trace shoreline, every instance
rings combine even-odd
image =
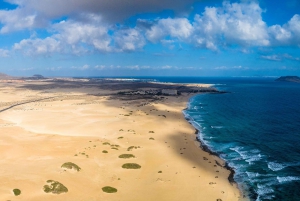
[[[245,195],[241,189],[240,189],[238,184],[234,179],[235,169],[229,165],[227,161],[220,157],[220,154],[212,150],[200,139],[199,134],[201,134],[200,130],[195,127],[192,123],[193,120],[192,120],[185,115],[184,111],[188,110],[188,108],[187,106],[184,110],[183,108],[183,114],[186,121],[195,129],[196,141],[200,143],[199,144],[200,149],[209,154],[216,157],[222,161],[224,161],[224,165],[220,164],[217,160],[216,163],[216,164],[223,168],[228,170],[230,173],[228,176],[228,182],[233,185],[235,185],[238,189],[240,193],[241,199],[245,200],[246,201],[250,200],[250,198],[245,196]],[[255,192],[250,192],[254,195],[255,201],[258,195]],[[187,104],[190,104],[190,98],[198,94],[195,94],[188,99]],[[223,93],[221,92],[223,91],[219,91],[216,93]],[[229,92],[223,92],[224,93],[231,93]]]

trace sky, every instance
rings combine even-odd
[[[3,0],[0,3],[0,72],[17,76],[29,76],[35,74],[41,74],[45,76],[191,76],[265,76],[300,75],[300,0],[239,0],[231,1],[209,0],[74,0]]]

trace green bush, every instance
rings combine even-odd
[[[135,146],[131,146],[127,148],[127,151],[132,151],[132,149],[136,149],[139,148]]]
[[[13,189],[13,192],[15,196],[19,196],[21,194],[21,190],[19,189]]]
[[[107,186],[106,186],[102,188],[102,191],[108,193],[116,193],[117,191],[117,189],[113,187]]]
[[[118,157],[120,158],[134,158],[136,157],[132,154],[123,154]]]
[[[44,192],[49,193],[57,194],[64,193],[68,192],[68,190],[64,185],[59,182],[52,180],[48,180],[47,183],[51,184],[49,185],[44,185]]]
[[[71,162],[67,162],[65,163],[60,167],[62,168],[73,169],[77,171],[80,171],[81,169],[79,166]]]
[[[104,150],[103,149],[102,153],[108,153],[108,151]]]
[[[142,167],[138,164],[134,163],[125,163],[127,164],[123,164],[122,167],[122,168],[127,169],[139,169]]]

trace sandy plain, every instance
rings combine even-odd
[[[97,201],[101,200],[114,201],[177,201],[181,200],[198,201],[230,201],[241,200],[241,195],[236,185],[229,183],[228,178],[230,171],[222,167],[225,163],[217,157],[201,150],[196,139],[195,130],[184,118],[182,111],[186,106],[188,99],[195,94],[183,93],[179,96],[162,96],[155,99],[119,97],[116,93],[123,89],[114,89],[85,84],[75,85],[35,81],[22,83],[0,83],[0,196],[1,200],[56,201]],[[68,192],[59,194],[46,193],[43,188],[47,180],[55,180],[67,187]],[[71,162],[76,164],[82,169],[78,171],[61,168],[64,162]],[[140,165],[141,169],[125,169],[121,166],[126,163],[136,163]],[[101,190],[105,186],[111,186],[117,189],[117,193],[106,193]],[[118,157],[122,154],[133,154],[136,158],[124,159]],[[21,194],[16,197],[12,191],[17,188],[21,190]],[[106,86],[117,84],[112,81]],[[128,151],[131,146],[137,147]],[[148,91],[153,86],[147,86]]]

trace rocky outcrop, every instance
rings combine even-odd
[[[276,81],[291,82],[293,82],[300,83],[300,77],[296,76],[282,76],[275,80]]]

